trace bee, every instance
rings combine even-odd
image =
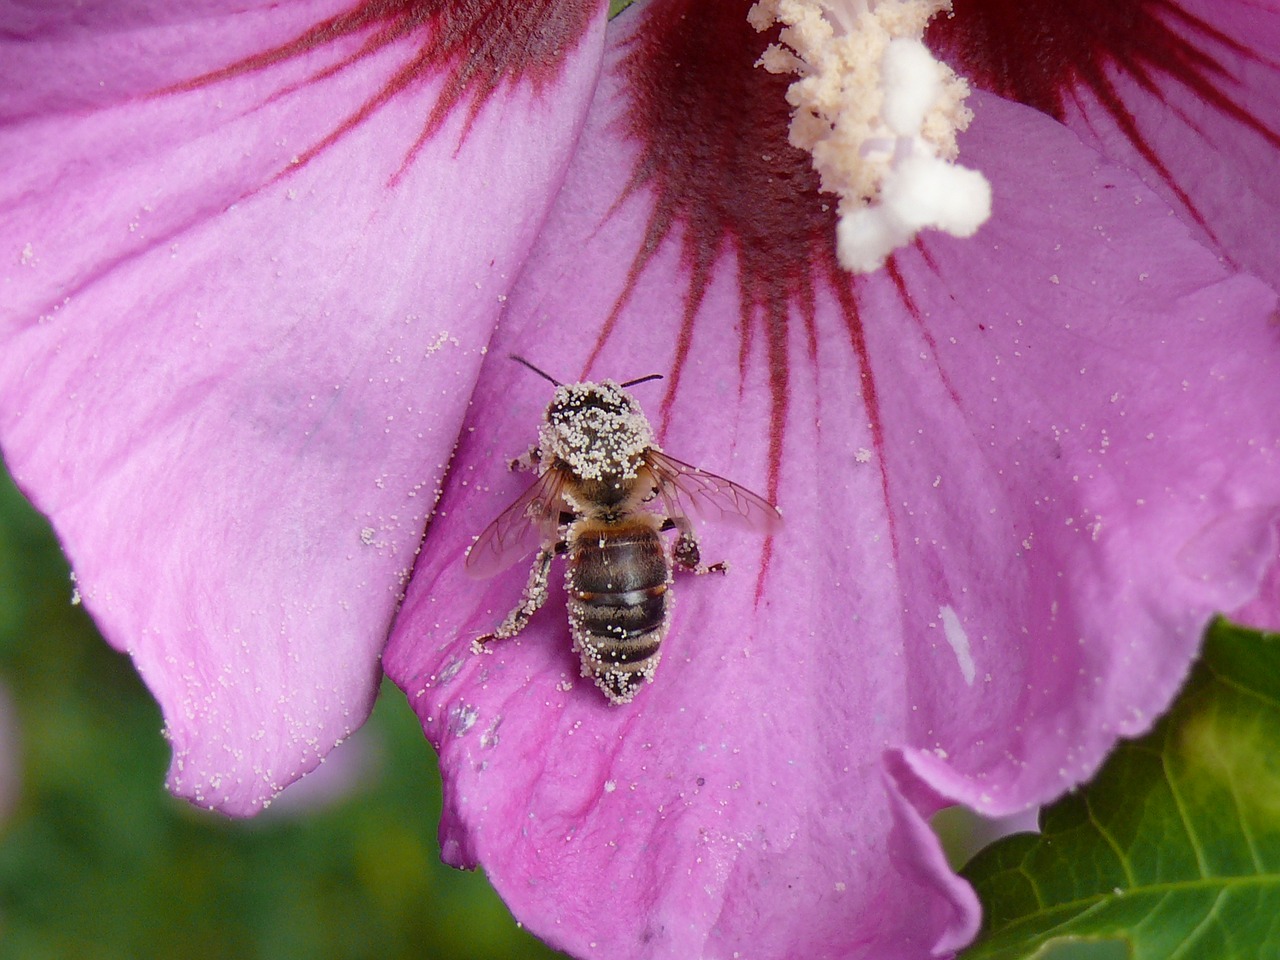
[[[780,512],[763,498],[730,481],[670,457],[656,444],[651,425],[627,388],[662,377],[654,374],[619,384],[613,380],[562,384],[523,358],[511,356],[557,388],[540,424],[537,444],[510,465],[538,472],[533,484],[482,532],[467,553],[467,571],[477,577],[491,576],[537,549],[521,601],[492,633],[477,638],[476,646],[518,635],[547,598],[549,572],[555,556],[566,555],[565,580],[570,631],[585,677],[592,679],[614,705],[633,700],[641,682],[653,680],[670,622],[674,568],[698,574],[728,571],[726,562],[704,565],[689,508],[709,519],[737,519],[766,534],[778,528]],[[660,534],[677,530],[674,543]]]

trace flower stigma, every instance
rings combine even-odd
[[[824,191],[838,196],[837,255],[842,268],[857,273],[874,272],[894,250],[911,242],[922,228],[936,228],[957,237],[970,237],[991,215],[991,186],[981,173],[958,165],[956,136],[973,118],[965,103],[969,84],[933,56],[921,39],[930,18],[951,6],[949,0],[757,0],[747,17],[758,32],[780,23],[779,42],[771,43],[756,64],[775,74],[797,73],[786,94],[793,111],[789,134],[791,144],[810,153]]]

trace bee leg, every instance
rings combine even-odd
[[[723,561],[708,565],[702,564],[699,542],[690,524],[668,519],[664,525],[664,529],[676,528],[680,531],[674,546],[672,559],[676,565],[682,569],[701,575],[713,572],[726,573],[728,569],[728,563]]]
[[[485,644],[495,640],[508,639],[518,635],[524,628],[530,619],[547,599],[549,570],[555,554],[561,550],[561,544],[554,547],[544,547],[540,549],[530,570],[529,577],[520,602],[507,616],[494,632],[478,637],[473,643],[473,650],[479,652]]]

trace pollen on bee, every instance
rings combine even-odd
[[[633,480],[646,450],[654,448],[655,439],[649,422],[632,398],[613,380],[558,386],[540,429],[539,448],[566,463],[574,474],[584,480],[599,480],[606,476]]]

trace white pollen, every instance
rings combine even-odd
[[[882,62],[882,75],[885,88],[882,115],[889,128],[899,137],[911,137],[917,134],[923,126],[929,111],[942,92],[942,78],[939,66],[922,42],[898,37],[888,43]]]
[[[954,609],[947,604],[940,608],[939,614],[942,621],[945,637],[956,657],[966,684],[971,687],[977,674],[970,647],[969,639]]]
[[[881,0],[871,3],[842,0],[758,0],[747,17],[758,31],[780,23],[779,44],[771,44],[756,64],[771,72],[798,74],[786,94],[793,111],[789,139],[793,146],[810,152],[824,191],[839,196],[837,252],[842,266],[857,273],[877,270],[894,250],[910,243],[921,229],[937,229],[959,237],[970,237],[991,214],[991,187],[981,174],[956,165],[956,134],[966,128],[973,115],[963,103],[969,92],[968,83],[935,58],[921,40],[931,17],[950,8],[950,0]]]
[[[613,380],[565,385],[557,388],[540,430],[539,449],[567,463],[574,474],[583,479],[597,480],[620,469],[624,478],[633,478],[646,449],[657,448],[651,427],[633,398]]]

